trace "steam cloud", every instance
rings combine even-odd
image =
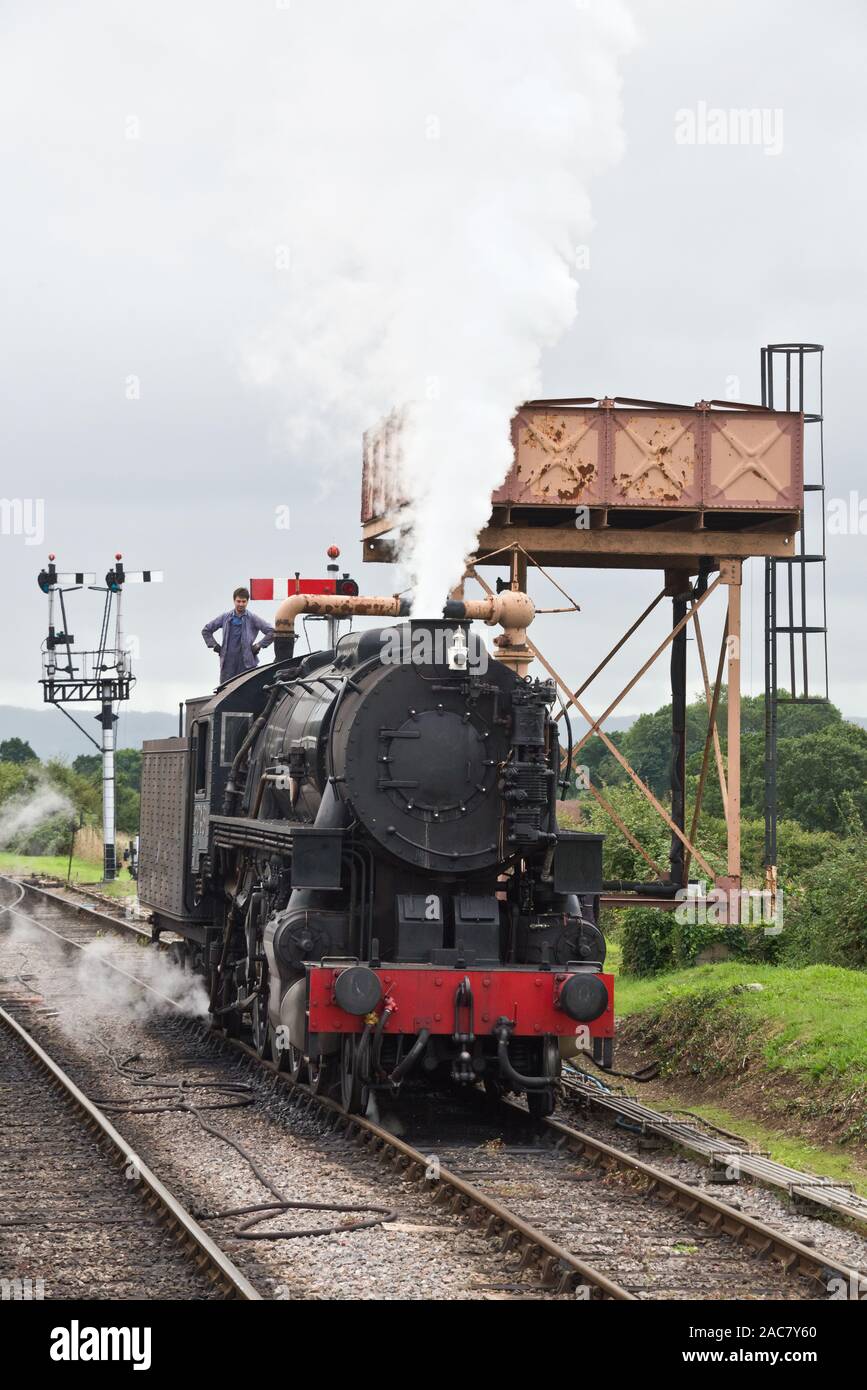
[[[209,1003],[203,977],[184,971],[163,952],[144,948],[120,953],[116,939],[105,937],[88,942],[77,962],[77,979],[80,992],[94,1014],[105,1015],[121,1025],[124,1021],[144,1021],[156,1013],[172,1012],[172,1004],[181,1013],[189,1017],[205,1019],[208,1015]],[[98,961],[109,959],[120,965],[132,978],[120,976],[113,970],[101,968]],[[139,980],[158,992],[162,999],[142,989]]]
[[[131,276],[140,256],[153,268],[186,266],[193,286],[212,242],[230,246],[255,279],[241,322],[227,293],[224,328],[214,350],[235,353],[246,380],[273,390],[285,428],[280,434],[307,490],[316,493],[317,469],[334,481],[356,480],[362,433],[395,410],[402,419],[403,484],[412,501],[408,565],[418,612],[437,612],[488,514],[490,495],[511,464],[509,422],[516,405],[541,393],[540,356],[575,320],[579,254],[591,233],[588,187],[622,152],[619,64],[634,38],[625,0],[442,0],[426,5],[399,0],[267,0],[260,6],[208,0],[128,6],[94,0],[88,7],[21,8],[10,30],[0,108],[15,139],[26,129],[41,175],[76,191],[63,225],[66,238],[83,242],[95,260],[126,255]],[[219,281],[206,284],[209,304],[224,293]]]
[[[34,829],[53,816],[64,813],[71,819],[75,816],[74,806],[67,796],[43,780],[37,783],[33,791],[19,794],[9,799],[0,810],[0,850],[6,849],[22,833]]]
[[[347,428],[354,436],[396,408],[401,412],[401,481],[413,504],[407,561],[417,614],[437,613],[488,515],[491,494],[512,462],[509,423],[515,406],[541,393],[540,353],[569,327],[576,313],[575,253],[591,229],[587,182],[621,153],[618,62],[632,40],[631,23],[619,0],[550,0],[532,9],[517,0],[450,0],[431,6],[407,5],[404,0],[350,1],[293,10],[293,38],[275,124],[260,133],[258,164],[266,202],[284,195],[290,296],[249,353],[251,375],[286,389],[294,435],[302,439]],[[262,225],[274,222],[263,208]]]
[[[182,970],[165,952],[130,946],[112,935],[92,940],[66,961],[72,988],[59,990],[56,983],[46,984],[46,998],[56,1012],[56,1023],[73,1041],[86,1041],[97,1027],[120,1036],[124,1028],[161,1014],[178,1012],[193,1019],[208,1017],[208,996],[202,976]],[[4,942],[13,953],[22,952],[17,965],[32,988],[38,989],[42,986],[45,956],[55,969],[62,959],[60,947],[35,925],[10,912]],[[111,961],[127,973],[121,974],[101,962]]]

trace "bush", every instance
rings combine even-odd
[[[680,922],[674,912],[647,907],[626,909],[620,916],[620,939],[622,947],[622,967],[625,974],[636,976],[647,976],[694,965],[702,952],[716,945],[724,946],[732,959],[774,962],[780,954],[779,938],[766,935],[761,927],[711,922]]]
[[[673,939],[674,918],[670,912],[654,908],[636,907],[627,909],[620,914],[620,940],[622,947],[622,969],[625,974],[636,976],[648,976],[673,968],[674,962]]]
[[[586,793],[581,803],[582,818],[580,828],[604,835],[603,856],[603,877],[610,880],[643,881],[654,878],[653,872],[643,858],[624,837],[597,802]],[[668,869],[670,833],[658,815],[641,794],[630,785],[604,788],[604,795],[641,845],[666,875]]]
[[[32,856],[49,855],[53,856],[70,854],[74,832],[74,824],[67,813],[61,813],[47,818],[38,825],[20,833],[11,840],[9,847],[15,853]]]
[[[801,882],[784,900],[784,929],[780,939],[782,957],[785,963],[799,965],[825,963],[855,969],[867,969],[867,839],[861,831],[848,840],[838,841],[836,851],[806,873]]]
[[[761,927],[737,924],[711,923],[682,923],[675,920],[672,946],[674,965],[679,968],[693,966],[703,951],[717,945],[724,947],[731,959],[774,962],[779,954],[778,937],[767,936]]]
[[[605,835],[603,862],[604,878],[643,881],[654,877],[648,865],[626,840],[595,800],[588,797],[584,801],[566,803],[568,810],[560,816],[561,824],[575,824]],[[807,830],[795,820],[778,821],[778,859],[781,882],[787,885],[801,879],[806,872],[821,865],[838,850],[841,842],[839,832]],[[670,832],[640,793],[631,785],[627,787],[605,787],[604,794],[624,822],[666,875],[670,844]],[[754,818],[741,821],[741,843],[742,865],[744,876],[762,882],[764,874],[764,819]],[[697,846],[716,872],[724,874],[726,866],[726,824],[722,817],[702,812]],[[697,779],[687,779],[688,818],[694,804]],[[836,813],[842,819],[849,803],[844,791]],[[701,868],[693,859],[690,871],[691,877],[705,877]]]
[[[660,1063],[662,1075],[680,1077],[692,1075],[708,1080],[742,1073],[745,1058],[758,1062],[764,1027],[758,1028],[752,1012],[738,1007],[738,996],[744,993],[741,986],[726,988],[704,988],[665,1002],[640,1015],[634,1031],[635,1040],[650,1049]]]

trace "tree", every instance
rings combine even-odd
[[[17,737],[0,741],[0,762],[19,764],[31,761],[38,761],[38,757],[28,742]]]
[[[100,753],[94,754],[79,754],[72,762],[72,770],[80,776],[88,778],[101,775],[102,758]]]
[[[116,752],[115,763],[118,777],[124,784],[138,792],[141,787],[142,754],[140,749],[124,748]]]
[[[784,700],[779,707],[777,753],[778,816],[808,831],[838,832],[841,826],[841,798],[850,795],[856,810],[867,822],[867,730],[843,720],[839,710],[831,703],[809,704]],[[670,787],[671,737],[671,705],[640,716],[627,731],[613,734],[612,739],[632,767],[662,801],[668,803]],[[741,784],[741,807],[743,818],[761,820],[764,812],[764,696],[752,696],[742,701]],[[690,702],[686,711],[686,772],[688,813],[694,803],[707,726],[707,706],[703,697]],[[596,736],[583,747],[576,761],[587,768],[593,784],[601,788],[629,787],[628,776]],[[711,752],[703,800],[703,817],[722,818],[722,805],[714,757]],[[718,731],[724,759],[727,751],[727,692],[722,690],[718,710]],[[581,797],[581,782],[573,790]]]
[[[843,830],[842,804],[847,793],[863,822],[867,822],[867,730],[844,722],[806,735],[778,740],[777,768],[778,806],[780,815],[792,818],[809,830]]]
[[[13,797],[31,793],[35,788],[37,780],[36,774],[39,764],[30,761],[20,764],[0,761],[0,806]]]
[[[137,749],[118,749],[115,756],[116,794],[116,817],[118,827],[125,831],[134,832],[138,829],[140,810],[141,763],[141,751]],[[100,754],[81,754],[73,761],[71,771],[93,788],[94,795],[101,796],[102,758]]]

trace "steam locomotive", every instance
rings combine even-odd
[[[348,1111],[362,1112],[376,1089],[396,1094],[407,1080],[442,1079],[525,1095],[533,1115],[550,1113],[562,1055],[588,1050],[602,1066],[612,1066],[613,991],[595,911],[601,887],[601,836],[558,829],[556,813],[561,754],[553,708],[554,682],[524,676],[490,655],[466,619],[471,606],[451,602],[441,620],[404,622],[343,635],[331,649],[297,657],[292,626],[278,620],[275,662],[230,680],[211,696],[187,701],[184,736],[144,743],[139,893],[157,934],[173,932],[183,963],[206,976],[213,1021],[232,1035],[248,1034],[257,1052],[315,1090],[332,1089]],[[359,611],[400,613],[375,600]]]

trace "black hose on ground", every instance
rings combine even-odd
[[[159,1071],[135,1071],[130,1064],[140,1060],[140,1054],[133,1054],[119,1063],[109,1048],[100,1043],[116,1070],[134,1086],[147,1088],[158,1093],[139,1102],[120,1100],[100,1101],[103,1108],[142,1114],[178,1112],[191,1114],[205,1131],[234,1149],[247,1163],[257,1179],[274,1197],[275,1201],[210,1213],[196,1213],[199,1221],[220,1220],[235,1216],[253,1215],[232,1233],[240,1239],[272,1240],[354,1233],[397,1218],[397,1210],[366,1204],[328,1203],[287,1199],[270,1180],[244,1145],[206,1120],[201,1112],[210,1109],[232,1109],[253,1104],[255,1099],[251,1084],[244,1082],[209,1082],[186,1078],[176,1082],[159,1080]],[[364,1219],[348,1225],[340,1222],[313,1228],[253,1232],[252,1228],[278,1213],[290,1210],[328,1211],[364,1215]],[[214,1090],[225,1098],[210,1104],[195,1104],[186,1097],[189,1090]]]

